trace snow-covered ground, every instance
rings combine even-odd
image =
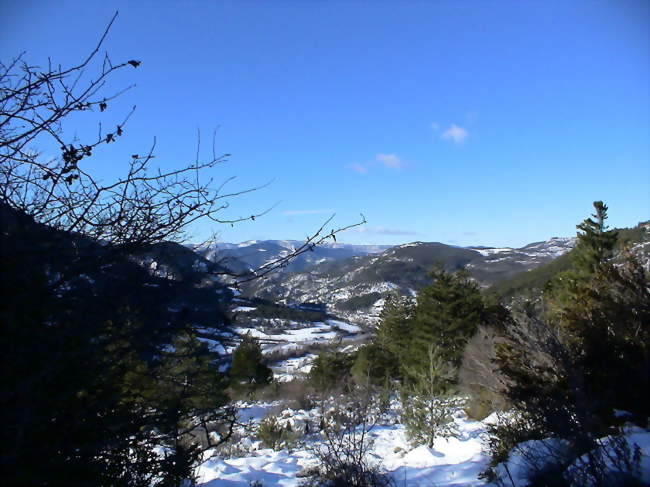
[[[206,457],[198,472],[198,482],[204,487],[249,487],[257,483],[264,487],[296,487],[304,484],[305,480],[301,475],[306,469],[318,466],[318,461],[313,452],[319,441],[319,433],[315,433],[320,417],[319,409],[305,410],[289,409],[283,401],[238,403],[239,423],[248,425],[236,428],[235,439],[228,447]],[[479,476],[489,465],[490,457],[487,447],[488,425],[497,419],[494,414],[483,421],[471,421],[461,409],[455,413],[454,420],[458,433],[457,437],[436,439],[432,448],[410,445],[405,428],[399,421],[398,407],[393,406],[391,413],[371,429],[369,436],[371,444],[367,456],[370,463],[376,465],[393,479],[396,487],[460,487],[493,486]],[[262,320],[252,319],[236,329],[231,338],[248,334],[259,338],[265,355],[280,353],[280,359],[271,364],[276,381],[283,382],[306,377],[316,356],[313,346],[333,344],[340,350],[350,351],[362,344],[363,331],[359,326],[342,321],[330,319],[323,322],[302,323],[288,320]],[[496,469],[506,480],[504,486],[525,487],[528,477],[526,458],[537,457],[543,460],[548,457],[548,445],[557,446],[553,440],[523,443],[511,456],[506,465],[500,465]],[[257,435],[257,428],[261,420],[269,414],[275,415],[283,426],[290,424],[293,432],[303,432],[307,424],[312,425],[309,433],[295,443],[291,449],[276,451],[265,447]],[[641,455],[640,476],[650,486],[650,432],[639,428],[627,428],[626,439],[632,451],[638,445]],[[245,313],[254,309],[241,301],[235,311]],[[574,469],[580,467],[580,460],[576,460]],[[608,446],[610,439],[603,439],[603,444]],[[233,344],[228,346],[229,353],[235,348]]]
[[[478,477],[488,466],[490,459],[486,446],[487,426],[497,420],[496,415],[491,415],[483,421],[471,421],[461,409],[453,417],[459,433],[457,437],[436,439],[432,449],[425,446],[412,446],[407,439],[404,426],[398,423],[398,415],[394,412],[369,431],[370,446],[367,457],[369,463],[377,466],[394,480],[396,487],[460,487],[495,486]],[[306,423],[318,424],[318,410],[306,410],[282,409],[282,403],[277,401],[262,403],[242,403],[238,405],[241,423],[248,423],[248,434],[241,435],[237,445],[238,456],[209,456],[198,470],[198,483],[204,487],[248,487],[257,481],[264,487],[297,487],[305,483],[301,473],[306,469],[317,466],[318,462],[312,451],[319,440],[317,432],[307,435],[291,449],[276,451],[265,447],[254,433],[256,426],[267,414],[274,414],[283,425],[291,424],[293,431],[303,431]],[[536,450],[540,458],[548,457],[548,443],[538,441],[522,444],[520,450],[512,454],[508,464],[508,470],[515,486],[520,487],[527,485],[528,472],[521,457],[530,455],[530,450]],[[645,482],[650,482],[650,431],[630,426],[626,431],[626,440],[633,450],[637,444],[641,451],[640,478]],[[499,466],[496,471],[505,472],[505,467]],[[504,486],[511,486],[510,480],[506,480]],[[603,444],[607,445],[610,439],[604,439]]]
[[[279,362],[271,366],[274,374],[274,379],[279,382],[285,382],[307,375],[311,370],[313,361],[318,356],[315,354],[307,354],[302,356],[288,359]]]
[[[275,380],[282,382],[304,377],[311,369],[312,363],[317,355],[308,349],[312,346],[335,346],[342,350],[351,351],[358,347],[357,342],[363,333],[362,327],[341,320],[329,319],[323,322],[302,322],[280,319],[265,319],[253,318],[246,321],[245,314],[241,320],[244,321],[240,327],[234,329],[235,333],[240,336],[249,335],[258,339],[262,349],[262,353],[267,357],[276,354],[284,357],[269,364],[273,371]],[[251,306],[239,305],[232,309],[233,312],[245,313],[257,309]],[[231,354],[236,347],[238,341],[231,341],[229,346],[225,350]],[[213,348],[217,345],[218,341],[203,339]]]
[[[459,411],[454,418],[460,434],[457,438],[437,438],[432,449],[422,446],[414,448],[409,445],[403,426],[390,420],[371,429],[369,436],[371,445],[368,456],[370,463],[378,465],[392,476],[398,486],[421,487],[428,486],[477,486],[486,484],[477,477],[488,466],[489,458],[484,450],[485,422],[470,421],[463,412]],[[264,448],[260,440],[247,437],[240,441],[240,447],[249,452],[244,455],[234,458],[209,458],[199,469],[199,483],[207,487],[248,487],[254,481],[262,482],[263,487],[297,487],[305,480],[298,475],[306,468],[316,466],[318,462],[308,445],[318,441],[318,434],[305,438],[305,444],[290,451],[286,449],[280,451]],[[279,402],[255,404],[250,403],[240,409],[240,421],[256,424],[266,415],[278,409]],[[304,426],[306,420],[316,424],[315,410],[309,411],[288,409],[277,413],[279,417],[291,423],[295,432]]]
[[[269,334],[256,328],[242,327],[234,329],[238,334],[243,335],[249,334],[251,336],[263,341],[263,345],[268,342],[285,343],[289,345],[309,344],[320,342],[329,342],[338,336],[337,330],[333,330],[331,326],[324,323],[314,323],[309,326],[300,326],[297,322],[295,328],[286,328],[280,333]],[[264,347],[265,351],[270,348]]]

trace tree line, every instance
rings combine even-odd
[[[579,474],[596,485],[608,485],[607,459],[599,438],[615,433],[626,420],[645,428],[650,409],[646,391],[650,390],[650,295],[646,270],[629,249],[619,243],[618,231],[607,228],[607,205],[596,200],[593,215],[577,225],[577,243],[561,270],[550,276],[540,294],[503,305],[494,293],[481,291],[464,270],[452,274],[436,268],[430,275],[434,282],[421,290],[415,300],[397,295],[387,301],[373,339],[354,354],[326,353],[317,358],[310,377],[318,387],[333,390],[346,381],[358,384],[370,382],[381,390],[399,391],[406,430],[414,443],[432,445],[434,437],[452,434],[451,412],[459,407],[458,396],[467,397],[466,410],[480,419],[495,410],[510,410],[514,417],[493,427],[491,445],[494,465],[505,460],[516,445],[530,439],[564,438],[570,446],[570,453],[562,455],[555,471],[539,472],[537,485],[548,485],[562,477],[561,470],[581,455],[597,451]],[[619,452],[629,466],[634,463],[634,452]],[[485,474],[493,479],[494,470]]]

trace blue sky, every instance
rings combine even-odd
[[[591,212],[591,202],[600,198],[610,206],[610,225],[631,226],[650,217],[650,1],[446,1],[144,2],[36,2],[0,1],[0,58],[7,60],[23,50],[31,63],[44,64],[48,56],[63,64],[78,62],[94,44],[116,9],[120,13],[104,47],[114,60],[140,59],[142,66],[117,76],[108,88],[116,90],[133,83],[138,85],[112,104],[105,116],[119,120],[130,105],[138,104],[123,139],[94,156],[94,171],[107,180],[123,170],[130,154],[145,151],[157,136],[157,164],[169,168],[193,161],[198,128],[206,140],[217,126],[217,150],[233,156],[210,174],[218,182],[234,175],[233,191],[272,182],[268,187],[233,200],[224,217],[244,216],[274,207],[263,219],[217,229],[224,241],[275,238],[304,238],[334,212],[337,227],[356,222],[362,212],[368,221],[361,231],[350,231],[339,237],[344,242],[393,244],[419,240],[464,245],[517,246],[551,237],[574,235],[576,225]],[[96,119],[73,120],[68,133],[96,130]],[[204,226],[193,228],[194,240],[207,236],[210,229]]]

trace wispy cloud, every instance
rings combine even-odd
[[[375,156],[375,159],[365,163],[359,163],[357,162],[346,165],[346,168],[351,170],[359,174],[367,174],[373,166],[382,165],[389,168],[399,170],[407,167],[407,163],[395,154],[388,154],[380,153]]]
[[[283,211],[283,215],[288,216],[304,215],[323,214],[331,214],[335,212],[330,209],[317,209],[315,210],[291,210]]]
[[[381,226],[369,227],[371,226],[362,226],[357,229],[357,232],[362,233],[366,233],[383,235],[404,236],[410,236],[419,235],[419,233],[415,231],[403,229],[388,228]]]
[[[365,174],[368,172],[368,168],[362,164],[358,163],[353,163],[346,166],[346,167],[359,174]]]
[[[387,167],[398,169],[403,169],[407,164],[395,154],[381,154],[381,153],[376,156],[376,161],[382,164]]]
[[[452,141],[457,144],[461,144],[469,135],[467,130],[455,124],[451,124],[451,126],[440,135],[443,139]]]

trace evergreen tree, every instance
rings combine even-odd
[[[646,396],[650,385],[650,294],[646,272],[631,253],[623,252],[614,263],[613,254],[616,232],[606,230],[605,222],[607,206],[596,201],[596,214],[579,225],[578,243],[573,268],[557,277],[544,295],[545,313],[535,316],[530,309],[527,315],[521,316],[506,331],[506,342],[498,349],[498,361],[501,373],[507,378],[507,396],[519,412],[522,420],[515,436],[518,440],[556,436],[567,439],[579,455],[598,446],[598,438],[611,432],[610,427],[617,424],[615,409],[629,411],[639,423],[645,425],[650,409]],[[603,478],[604,466],[589,459],[589,474],[596,485],[605,485]]]
[[[617,264],[613,260],[618,231],[606,229],[607,206],[598,200],[594,204],[595,214],[578,225],[577,243],[572,269],[560,275],[551,284],[545,295],[549,308],[547,319],[561,332],[563,342],[568,348],[576,364],[585,374],[584,381],[590,392],[593,405],[600,409],[599,416],[610,414],[612,408],[639,411],[645,410],[639,405],[648,402],[640,399],[638,405],[634,398],[639,398],[638,385],[648,384],[648,360],[650,316],[650,299],[645,271],[631,253],[623,251]]]
[[[572,264],[571,268],[557,276],[548,283],[544,297],[549,306],[549,318],[559,324],[566,321],[563,315],[569,310],[576,309],[585,299],[584,294],[594,277],[612,258],[617,241],[618,232],[614,230],[607,230],[606,222],[608,207],[601,201],[597,201],[593,203],[596,212],[575,227],[578,229],[576,246],[572,254]]]
[[[258,340],[247,333],[233,354],[232,365],[230,371],[230,376],[232,380],[232,384],[235,388],[243,386],[249,389],[262,385],[270,383],[273,377],[272,370],[264,364],[263,359],[262,351]]]
[[[195,334],[188,331],[180,334],[173,340],[172,345],[162,352],[161,357],[150,372],[154,380],[154,387],[150,391],[153,403],[157,405],[158,416],[157,421],[160,441],[164,447],[162,485],[177,486],[185,479],[192,479],[193,469],[200,461],[203,451],[216,443],[211,440],[211,433],[205,426],[211,423],[223,423],[227,417],[234,418],[234,411],[223,406],[229,401],[225,391],[226,384],[225,377],[219,373],[215,363],[215,354],[209,350],[206,344],[198,340]],[[201,442],[193,441],[195,436],[201,436]]]
[[[452,386],[455,375],[454,367],[447,362],[441,349],[430,343],[427,352],[427,363],[425,369],[419,368],[408,371],[411,381],[402,391],[403,421],[406,427],[407,435],[413,444],[424,444],[432,449],[435,438],[452,436],[456,434],[453,422],[453,413],[460,404],[459,400],[454,397]]]
[[[363,346],[357,351],[355,360],[350,372],[352,377],[356,383],[360,385],[368,383],[382,387],[388,384],[393,380],[399,378],[401,374],[400,367],[400,360],[390,351],[385,349],[378,342],[372,342]]]
[[[356,358],[354,354],[340,352],[338,351],[324,351],[318,355],[314,361],[311,369],[309,373],[309,379],[318,392],[324,392],[343,387],[347,385],[351,377],[351,370],[354,364]]]
[[[460,271],[454,274],[441,270],[434,270],[431,275],[435,282],[419,292],[413,317],[408,356],[405,360],[410,370],[420,369],[426,370],[429,359],[429,349],[432,344],[440,350],[446,360],[455,365],[459,364],[465,344],[475,331],[481,320],[484,309],[482,298],[478,287],[469,277],[467,271]]]
[[[402,363],[406,354],[408,353],[409,339],[411,328],[411,321],[413,313],[413,307],[410,299],[396,295],[392,295],[387,298],[380,316],[380,320],[377,330],[376,342],[381,349],[389,352],[396,359],[398,363]]]
[[[392,295],[387,298],[381,314],[375,337],[370,342],[359,349],[351,372],[354,379],[357,383],[364,383],[369,381],[375,385],[383,386],[389,384],[392,380],[401,378],[401,365],[404,361],[404,357],[408,354],[409,338],[412,310],[410,299],[396,295]]]
[[[613,257],[614,248],[617,242],[618,232],[615,230],[607,230],[606,222],[608,207],[601,201],[595,201],[593,204],[596,212],[577,226],[578,232],[577,237],[576,251],[574,254],[574,268],[585,273],[592,273],[596,271],[598,267]]]

